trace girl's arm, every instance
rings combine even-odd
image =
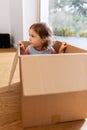
[[[28,49],[29,48],[25,48],[23,43],[20,41],[19,40],[18,45],[20,48],[20,53],[23,54],[29,54]]]
[[[54,48],[52,47],[51,46],[52,54],[56,54],[56,52]]]
[[[29,51],[27,47],[25,50],[25,54],[29,54]]]

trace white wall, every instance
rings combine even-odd
[[[11,25],[11,32],[13,39],[13,43],[17,43],[19,40],[23,40],[23,24],[22,11],[22,0],[10,0],[10,11]]]
[[[23,40],[28,40],[29,39],[28,32],[30,25],[34,23],[35,22],[39,21],[39,17],[38,19],[39,13],[38,15],[39,12],[38,7],[39,9],[38,5],[39,7],[39,0],[23,0]]]
[[[39,0],[0,0],[0,33],[10,33],[11,36],[13,40],[13,44],[17,43],[20,40],[28,40],[28,32],[29,26],[33,23],[37,21],[37,9],[38,11],[37,5]],[[22,5],[23,4],[25,5]]]
[[[11,29],[10,24],[10,14],[9,16],[10,12],[10,9],[9,0],[0,0],[0,33],[10,33]]]

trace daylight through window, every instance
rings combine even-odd
[[[87,37],[87,27],[86,29],[87,25],[87,0],[41,0],[41,21],[44,21],[50,24],[53,30],[54,34],[54,35],[61,36],[68,36],[72,37],[70,36],[83,37]]]

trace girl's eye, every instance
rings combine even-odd
[[[31,37],[36,37],[33,35],[31,35]]]

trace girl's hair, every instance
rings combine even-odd
[[[30,29],[32,29],[39,35],[42,40],[43,38],[44,43],[43,43],[42,47],[48,47],[52,40],[51,39],[52,35],[52,31],[50,27],[45,23],[41,22],[42,23],[36,23],[32,25],[31,25]]]

